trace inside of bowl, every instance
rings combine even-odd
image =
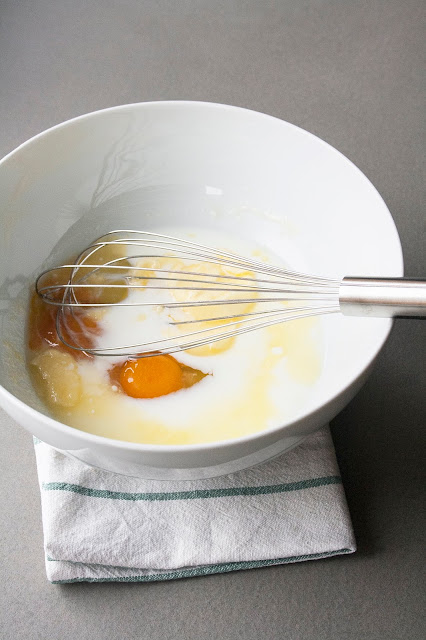
[[[53,265],[68,258],[111,229],[154,230],[163,227],[207,227],[255,239],[285,259],[295,269],[338,278],[348,275],[402,275],[402,261],[398,236],[389,212],[375,189],[357,168],[332,148],[304,131],[273,118],[236,108],[194,103],[147,103],[98,112],[56,127],[25,144],[0,164],[1,221],[0,256],[0,344],[2,365],[0,382],[5,388],[32,407],[45,412],[31,387],[25,365],[25,327],[29,287],[42,265]],[[390,320],[357,318],[329,317],[323,319],[327,348],[323,374],[312,404],[319,398],[327,400],[353,381],[375,354],[389,330]]]

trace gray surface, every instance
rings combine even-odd
[[[420,0],[285,0],[279,1],[197,0],[1,0],[0,5],[0,152],[1,156],[32,135],[53,124],[88,111],[122,103],[156,99],[198,99],[235,104],[270,113],[308,129],[341,150],[363,170],[383,195],[394,217],[402,239],[408,275],[419,277],[424,270],[421,203],[424,99],[421,74],[424,57],[424,2]],[[167,583],[51,586],[45,580],[38,490],[31,438],[1,413],[1,544],[0,637],[4,639],[192,639],[381,639],[422,639],[425,592],[422,569],[425,521],[422,457],[425,443],[424,367],[425,327],[418,321],[398,321],[368,384],[344,412],[333,421],[333,433],[359,547],[355,556]]]

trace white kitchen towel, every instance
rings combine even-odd
[[[293,450],[253,468],[218,478],[179,482],[141,480],[95,469],[60,453],[44,443],[34,441],[41,493],[47,576],[52,583],[117,581],[144,582],[182,578],[322,558],[355,551],[355,540],[328,426],[305,440]]]

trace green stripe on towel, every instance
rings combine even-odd
[[[42,488],[46,491],[65,491],[79,494],[87,497],[111,499],[116,500],[139,501],[160,501],[183,500],[229,497],[236,496],[244,496],[263,495],[295,491],[313,488],[322,486],[342,483],[340,476],[329,476],[282,484],[263,486],[242,487],[186,491],[163,493],[134,493],[110,491],[105,489],[95,489],[84,487],[80,485],[61,482],[42,483]]]
[[[164,573],[134,576],[127,576],[99,578],[77,578],[65,580],[54,580],[50,582],[53,584],[64,584],[78,582],[151,582],[155,581],[179,579],[242,570],[285,564],[301,561],[311,560],[325,558],[337,555],[352,553],[353,549],[343,548],[335,551],[309,554],[284,558],[269,559],[256,561],[244,561],[240,562],[206,565],[189,569],[185,569]]]

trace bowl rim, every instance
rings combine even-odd
[[[337,390],[324,402],[317,402],[308,413],[298,412],[291,421],[279,426],[271,427],[236,438],[192,444],[172,445],[138,443],[115,439],[90,433],[65,424],[31,407],[0,385],[0,397],[4,397],[12,404],[16,405],[31,418],[40,418],[53,430],[67,436],[77,437],[92,445],[102,445],[110,448],[145,453],[183,454],[193,452],[203,452],[214,449],[221,449],[245,444],[282,431],[282,437],[286,431],[302,420],[307,420],[321,409],[333,402],[360,378],[372,364],[385,344],[393,325],[393,319],[381,318],[382,334],[364,366],[353,378],[338,386]],[[277,123],[281,126],[297,131],[299,135],[308,137],[340,157],[343,162],[349,165],[368,183],[384,206],[388,215],[388,222],[394,233],[397,244],[397,251],[394,256],[395,270],[403,277],[404,269],[402,247],[396,224],[387,206],[379,192],[369,179],[353,162],[337,149],[314,134],[298,126],[274,116],[240,106],[204,101],[178,100],[159,100],[132,103],[114,106],[82,114],[59,123],[40,132],[19,145],[0,159],[0,167],[24,149],[31,146],[40,139],[60,129],[64,129],[82,121],[91,119],[103,114],[152,107],[163,109],[171,108],[202,108],[225,111],[238,111]]]

